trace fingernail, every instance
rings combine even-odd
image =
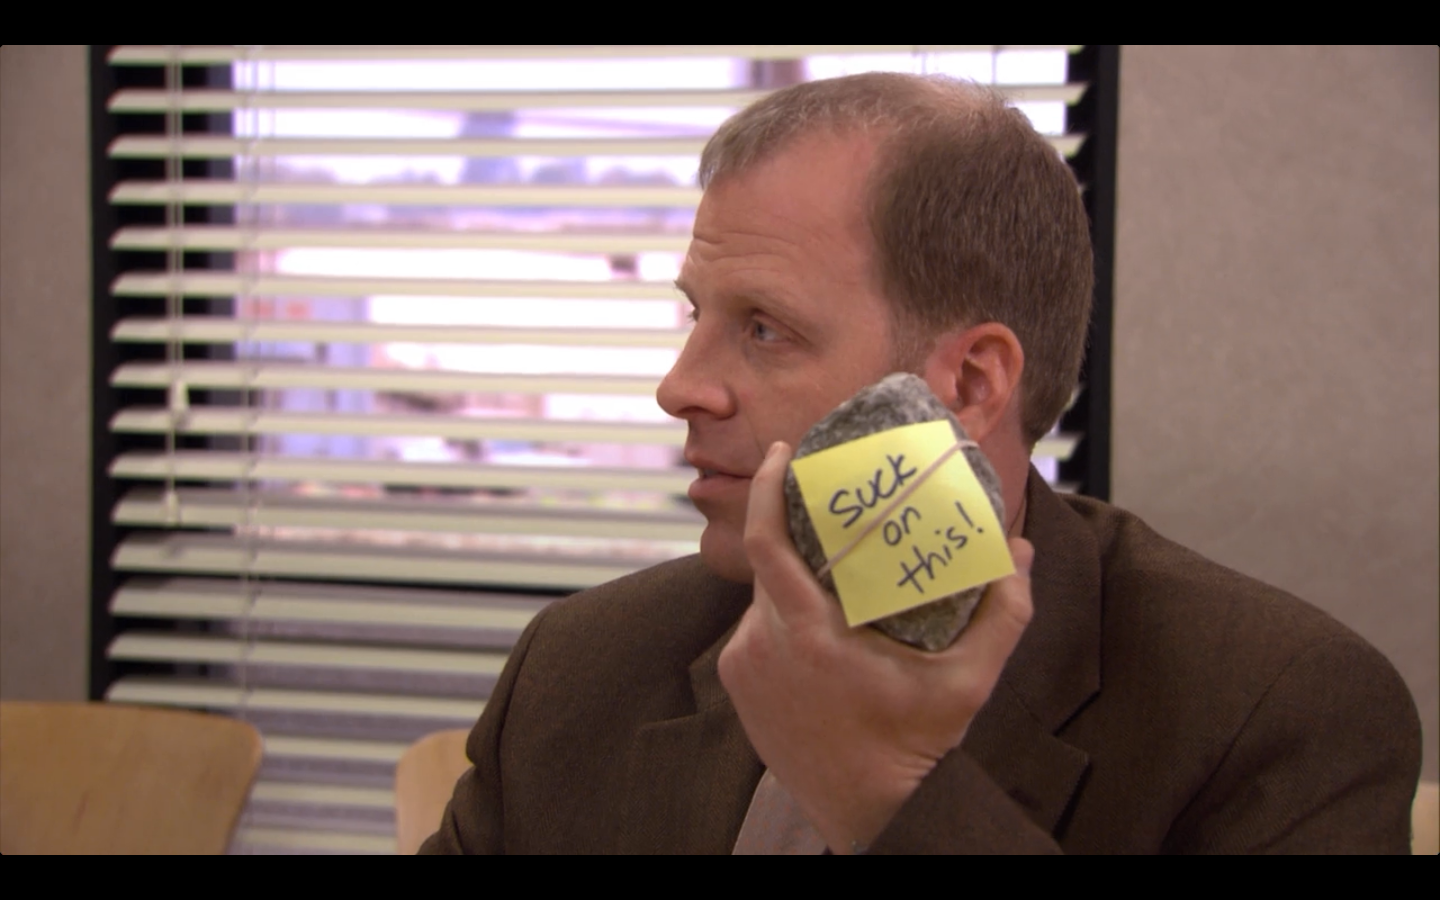
[[[765,455],[765,460],[767,461],[774,457],[780,450],[782,443],[778,441],[771,443]]]

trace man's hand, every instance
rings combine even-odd
[[[789,539],[782,482],[793,452],[777,442],[752,480],[743,545],[754,571],[754,600],[719,659],[719,673],[755,750],[836,854],[871,844],[939,760],[961,742],[975,714],[987,700],[1032,615],[1029,574],[1034,549],[1023,538],[1009,541],[1017,573],[990,585],[969,626],[949,649],[936,653],[918,651],[869,628],[849,629],[838,604],[821,588]]]

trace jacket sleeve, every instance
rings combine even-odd
[[[1216,770],[1174,824],[1163,848],[1169,852],[1198,853],[1409,854],[1411,809],[1421,764],[1421,731],[1415,704],[1404,682],[1386,658],[1355,635],[1327,639],[1297,656],[1262,695]]]
[[[925,779],[874,843],[865,851],[870,854],[1006,854],[1051,855],[1062,852],[1053,837],[1034,824],[1025,813],[964,750],[957,749],[946,755]]]
[[[479,719],[469,735],[466,747],[472,766],[458,781],[440,823],[439,830],[424,842],[419,851],[419,855],[460,854],[500,854],[504,852],[504,813],[500,759],[503,731],[518,674],[546,611],[542,610],[530,623],[517,641]]]

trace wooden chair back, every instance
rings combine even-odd
[[[1412,808],[1412,853],[1416,855],[1433,855],[1440,854],[1440,783],[1421,781],[1417,788],[1417,793]]]
[[[203,713],[101,703],[44,703],[9,701],[0,703],[0,852],[11,854],[224,854],[262,759],[262,741],[255,727],[237,720]]]
[[[452,795],[457,781],[471,766],[464,750],[469,729],[456,729],[432,733],[416,741],[402,756],[396,768],[395,782],[397,850],[400,854],[413,855],[424,841],[438,829],[446,806]]]

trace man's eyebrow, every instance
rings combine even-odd
[[[818,325],[814,313],[806,313],[803,306],[799,305],[784,293],[766,289],[749,289],[740,293],[749,303],[779,318],[782,322],[791,327],[808,329]]]
[[[738,295],[776,314],[782,319],[793,325],[814,325],[814,320],[788,299],[769,291],[743,290]],[[696,306],[690,287],[683,279],[677,277],[673,283],[674,287],[684,295],[691,305]]]

